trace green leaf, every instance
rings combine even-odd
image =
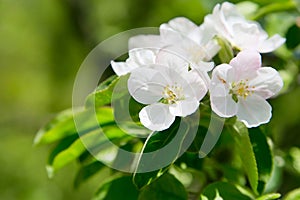
[[[275,200],[280,198],[281,196],[281,194],[277,193],[273,193],[271,194],[267,194],[262,196],[258,198],[255,199],[257,200]]]
[[[234,138],[238,147],[241,159],[246,173],[252,189],[256,193],[262,193],[268,180],[269,180],[272,170],[273,165],[272,158],[272,154],[266,138],[264,134],[260,128],[253,128],[248,130],[242,122],[237,121],[233,126],[234,132],[235,130]]]
[[[291,26],[288,30],[286,34],[286,44],[287,48],[292,49],[296,48],[300,43],[300,36],[299,38],[300,32],[300,27],[295,24]]]
[[[145,145],[143,153],[153,152],[159,150],[151,155],[151,159],[147,157],[142,154],[136,171],[139,172],[148,171],[143,169],[147,169],[148,165],[153,166],[158,165],[162,162],[167,163],[166,166],[153,171],[142,173],[134,173],[133,180],[135,184],[139,189],[145,186],[150,184],[158,178],[165,173],[168,168],[177,158],[179,153],[180,153],[182,144],[184,140],[188,135],[189,130],[189,126],[185,123],[180,124],[180,120],[178,117],[170,128],[164,131],[155,133],[151,138],[151,134],[147,144]],[[169,146],[167,151],[158,151],[171,142],[173,141],[172,145]],[[176,142],[174,139],[176,136]]]
[[[127,87],[127,81],[129,77],[129,75],[122,76],[118,77],[115,75],[109,78],[105,81],[100,84],[94,92],[93,92],[87,97],[85,105],[88,109],[90,107],[95,107],[97,108],[111,103],[114,90],[117,84],[122,87]],[[119,92],[115,92],[114,95],[114,100],[115,100],[125,94]],[[128,90],[123,90],[126,91]]]
[[[296,7],[299,13],[300,11],[300,0],[293,0],[293,2],[294,2]]]
[[[67,136],[69,137],[64,138],[56,145],[54,149],[52,149],[48,158],[48,164],[51,165],[49,164],[53,163],[54,158],[61,152],[68,148],[72,143],[76,141],[79,137],[78,135],[70,135],[72,136]]]
[[[115,200],[119,199],[126,200],[137,200],[138,198],[138,191],[133,184],[130,176],[125,176],[118,178],[106,183],[100,187],[94,196],[92,200]]]
[[[269,179],[270,178],[273,166],[272,158],[272,154],[266,138],[263,132],[262,132],[260,128],[252,128],[250,129],[249,130],[249,135],[255,157],[256,160],[259,178],[259,182],[258,189],[257,187],[258,192],[262,193],[266,184]]]
[[[89,107],[94,107],[92,106],[99,107],[111,103],[111,99],[113,90],[116,83],[117,83],[119,79],[120,78],[115,75],[113,75],[106,80],[101,83],[96,89],[96,90],[89,95],[88,96],[86,100],[85,106],[88,108]]]
[[[281,12],[285,11],[294,10],[296,9],[296,3],[292,1],[284,1],[278,2],[277,3],[273,2],[265,6],[260,8],[252,18],[252,20],[257,20],[265,16],[266,15],[277,12]]]
[[[184,186],[172,175],[166,173],[154,182],[143,189],[139,195],[138,199],[141,200],[187,200],[187,193],[185,190]]]
[[[41,144],[45,144],[50,143],[54,141],[59,140],[63,138],[77,133],[73,122],[73,112],[71,108],[60,113],[53,119],[51,121],[38,131],[34,140],[34,145]]]
[[[64,166],[77,158],[85,151],[85,147],[79,138],[66,149],[62,151],[53,158],[53,162],[48,164],[47,169],[48,176],[51,178],[52,177],[56,171]]]
[[[93,151],[97,152],[97,158],[101,160],[100,152],[102,152],[107,155],[107,150],[109,150],[109,146],[106,144],[110,141],[115,142],[113,143],[119,144],[127,141],[124,139],[131,138],[131,137],[123,132],[115,126],[106,126],[101,129],[96,129],[87,133],[83,135],[74,142],[66,149],[57,154],[53,159],[53,162],[49,164],[47,168],[49,176],[52,177],[55,172],[59,169],[80,157],[84,153],[89,149],[89,151]],[[109,140],[108,142],[107,137]]]
[[[79,187],[81,183],[87,180],[101,170],[101,169],[106,166],[102,163],[96,160],[96,161],[93,162],[89,164],[82,166],[78,172],[75,178],[74,183],[74,187],[77,188]]]
[[[234,185],[230,183],[226,182],[216,182],[207,186],[202,193],[200,200],[204,200],[208,199],[211,200],[215,199],[215,200],[219,199],[226,200],[236,200],[234,199],[241,200],[251,200],[252,198],[243,193]],[[220,198],[215,198],[218,197]]]
[[[296,200],[300,199],[300,188],[296,188],[298,189],[295,189],[289,192],[283,199],[284,200]]]
[[[98,120],[97,124],[95,124],[93,119],[94,111],[89,109],[83,110],[76,110],[73,114],[72,110],[67,110],[61,113],[55,118],[48,123],[45,127],[39,130],[34,140],[34,145],[41,144],[47,144],[52,143],[72,135],[77,135],[78,130],[75,125],[74,118],[76,118],[76,122],[80,122],[80,132],[82,133],[90,131],[95,129],[99,127],[99,125],[104,126],[114,123],[113,114],[112,109],[108,107],[103,107],[96,110],[96,116]]]
[[[233,126],[233,130],[234,132],[233,136],[239,151],[240,157],[242,161],[245,171],[251,186],[254,192],[257,192],[258,182],[258,170],[256,161],[249,135],[247,127],[241,122],[237,121],[236,122]]]

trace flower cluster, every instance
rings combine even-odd
[[[198,26],[186,18],[180,17],[173,19],[167,23],[160,25],[160,35],[139,35],[129,39],[129,58],[124,62],[111,62],[112,67],[116,74],[120,76],[130,73],[128,81],[128,91],[136,101],[146,105],[139,113],[141,123],[150,130],[159,131],[169,128],[174,121],[176,116],[184,117],[193,113],[198,109],[200,100],[209,92],[212,110],[218,115],[225,118],[236,116],[248,127],[255,127],[268,122],[271,117],[271,107],[266,99],[276,95],[283,86],[283,82],[277,71],[271,67],[262,67],[261,54],[273,51],[284,43],[285,39],[277,35],[270,37],[256,22],[247,20],[239,13],[233,4],[227,2],[215,6],[213,13],[206,16],[203,23]],[[213,60],[222,47],[218,44],[218,40],[226,41],[237,54],[229,63],[222,63],[216,66]]]

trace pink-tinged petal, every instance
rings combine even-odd
[[[197,110],[199,106],[199,101],[195,98],[191,98],[193,99],[188,99],[180,101],[178,101],[175,103],[171,105],[170,105],[169,109],[171,114],[175,116],[179,116],[184,117],[189,115],[193,113]]]
[[[165,45],[164,44],[160,36],[158,35],[137,35],[139,36],[134,36],[130,38],[128,43],[129,49],[130,50],[136,48],[151,48],[158,49]]]
[[[169,128],[174,121],[175,120],[175,116],[170,113],[168,105],[160,103],[156,103],[145,107],[140,111],[139,116],[141,122],[144,126],[153,131],[161,131]]]
[[[251,95],[244,99],[245,98],[240,98],[238,102],[238,107],[237,116],[238,120],[242,121],[248,128],[255,127],[256,127],[262,124],[268,123],[271,118],[272,114],[272,112],[271,114],[272,109],[270,105],[266,100],[259,96],[255,95]]]
[[[210,95],[211,107],[214,112],[221,117],[230,117],[234,116],[237,112],[237,103],[234,101],[229,93],[228,89],[225,88],[225,85],[221,84],[217,84],[219,85],[212,86],[210,89]]]
[[[222,64],[217,66],[216,66],[212,73],[211,85],[213,86],[218,84],[221,83],[227,86],[228,86],[232,83],[231,82],[235,81],[235,71],[231,65],[226,64]]]
[[[149,67],[141,67],[143,68],[138,68],[133,71],[132,72],[128,80],[128,88],[129,92],[134,99],[139,102],[143,104],[151,104],[159,101],[163,96],[164,87],[167,85],[167,80],[166,80],[164,75],[157,70]]]
[[[277,34],[268,39],[264,41],[259,44],[258,51],[262,53],[266,53],[271,52],[278,48],[283,44],[284,44],[286,40],[279,35]]]
[[[249,79],[253,77],[258,69],[261,67],[261,57],[259,53],[255,51],[245,50],[243,51],[241,51],[236,57],[231,60],[229,64],[234,67],[236,73],[235,80],[237,81],[243,79]]]
[[[253,90],[255,94],[260,96],[264,98],[265,99],[267,99],[275,95],[280,91],[283,86],[283,81],[279,74],[274,68],[268,67],[262,67],[257,71],[257,75],[254,79],[250,80],[249,85],[255,87]]]
[[[112,68],[117,75],[120,76],[124,75],[131,72],[132,71],[137,68],[137,65],[131,64],[130,66],[128,63],[124,62],[117,62],[111,61],[111,64]]]

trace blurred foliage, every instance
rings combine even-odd
[[[211,11],[215,4],[223,1],[213,0],[128,0],[88,0],[84,1],[76,0],[28,0],[24,1],[10,0],[0,0],[0,65],[1,69],[0,78],[0,133],[2,137],[0,148],[0,199],[11,200],[83,199],[89,199],[105,178],[110,175],[105,168],[90,179],[77,190],[72,189],[73,178],[86,180],[93,173],[81,174],[82,178],[75,178],[75,171],[80,168],[75,162],[63,168],[56,175],[53,179],[48,180],[44,164],[48,162],[45,156],[47,151],[55,146],[32,148],[32,143],[35,132],[59,111],[71,107],[72,88],[75,75],[80,65],[90,50],[103,40],[122,31],[139,27],[156,27],[172,18],[179,16],[186,16],[198,24],[202,22],[204,15]],[[265,64],[276,62],[287,86],[280,96],[270,101],[274,109],[271,124],[265,127],[268,137],[272,138],[274,143],[270,144],[274,151],[275,156],[273,173],[266,187],[269,192],[277,191],[284,195],[293,190],[283,199],[290,200],[296,199],[300,191],[295,189],[300,187],[300,138],[299,134],[300,126],[300,108],[299,104],[300,94],[300,81],[299,70],[300,59],[299,32],[300,16],[296,9],[291,9],[287,12],[278,12],[259,16],[259,20],[270,34],[278,33],[287,37],[287,46],[282,47],[274,54],[266,55]],[[254,0],[260,7],[272,3],[283,3],[287,0]],[[102,168],[96,163],[91,161],[84,166],[94,170]],[[158,186],[153,185],[142,193],[146,195]],[[125,178],[116,180],[110,184],[117,185],[121,182],[127,182]],[[213,152],[218,155],[227,155],[225,150],[220,152]],[[230,191],[238,190],[231,185],[226,185]],[[206,188],[205,192],[210,196],[211,188]],[[172,181],[172,175],[163,178]],[[232,176],[229,169],[225,176]],[[189,157],[194,166],[195,160]],[[217,188],[221,183],[211,186]],[[181,183],[175,187],[182,188]],[[102,187],[108,187],[105,182]],[[245,181],[239,177],[240,182]],[[101,188],[97,194],[101,194]]]

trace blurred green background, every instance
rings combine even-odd
[[[111,0],[82,0],[0,0],[0,108],[0,137],[0,200],[36,200],[89,199],[95,190],[100,177],[95,177],[82,186],[79,190],[74,190],[72,181],[75,174],[76,164],[71,165],[63,169],[52,179],[48,180],[45,168],[48,152],[48,147],[33,147],[33,138],[38,129],[42,126],[58,112],[71,106],[72,88],[76,73],[85,57],[99,42],[122,31],[140,27],[157,27],[161,24],[177,16],[185,16],[200,24],[204,15],[210,12],[215,4],[223,1],[205,0]],[[283,172],[284,185],[279,189],[284,192],[299,186],[300,146],[300,108],[299,101],[300,97],[298,69],[291,66],[295,78],[291,88],[287,92],[271,102],[274,107],[274,114],[271,124],[273,124],[275,144],[284,152],[291,152],[291,162],[298,162],[298,166]],[[279,27],[270,25],[268,32],[278,32],[284,35],[289,25],[293,25],[294,15],[289,14],[286,19],[287,23]],[[271,16],[269,20],[274,23],[282,17]],[[267,3],[272,1],[257,1],[261,3]]]

